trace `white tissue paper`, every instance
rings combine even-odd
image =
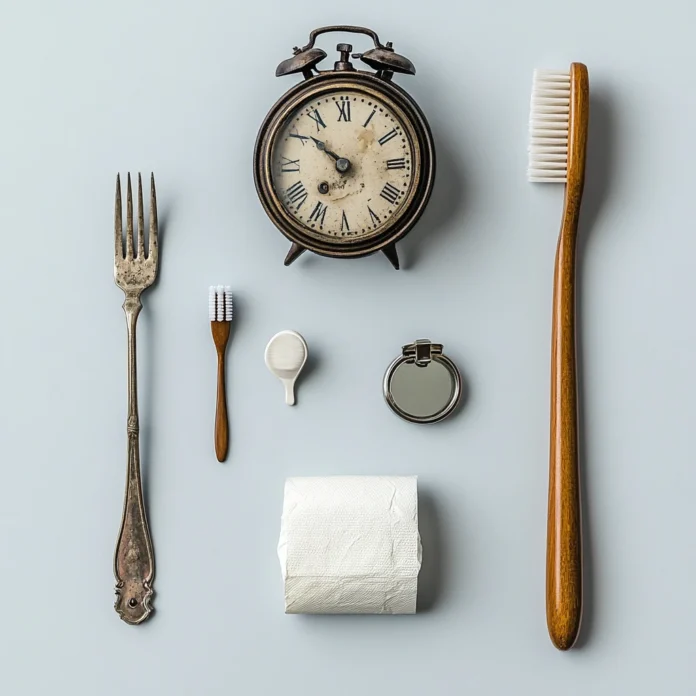
[[[412,614],[416,612],[417,583],[421,562],[421,544],[418,523],[417,477],[387,477],[354,476],[293,478],[286,480],[278,553],[284,581],[286,614]]]

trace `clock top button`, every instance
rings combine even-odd
[[[350,54],[353,49],[352,45],[345,43],[339,43],[335,49],[340,53],[340,58],[334,65],[334,71],[352,71],[355,69],[349,59]]]

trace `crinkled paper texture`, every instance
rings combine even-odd
[[[284,581],[286,614],[412,614],[416,612],[417,582],[421,564],[421,545],[418,522],[417,477],[390,477],[354,476],[291,478],[286,481],[278,552]]]

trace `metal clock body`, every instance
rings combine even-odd
[[[363,27],[331,26],[312,31],[309,43],[277,67],[277,76],[302,73],[306,79],[286,92],[269,112],[259,131],[254,156],[254,179],[264,209],[277,228],[293,243],[284,264],[289,265],[306,250],[334,258],[356,258],[382,250],[396,268],[400,267],[395,245],[413,228],[428,202],[434,182],[435,156],[431,132],[422,111],[407,93],[391,81],[394,72],[414,74],[415,70],[409,60],[395,53],[390,44],[382,45],[374,32]],[[372,38],[376,47],[362,54],[352,54],[377,71],[357,71],[349,60],[352,45],[338,44],[340,56],[332,71],[317,71],[316,66],[327,54],[314,46],[317,35],[332,31],[364,33]]]

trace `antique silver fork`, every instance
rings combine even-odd
[[[116,596],[115,609],[122,619],[129,624],[138,624],[146,620],[153,611],[151,603],[155,570],[153,549],[142,492],[139,445],[139,425],[137,395],[136,341],[136,322],[142,306],[139,295],[156,280],[158,265],[158,229],[155,184],[152,174],[149,225],[149,251],[145,253],[143,200],[141,178],[138,174],[138,212],[137,249],[134,248],[133,229],[133,206],[130,174],[128,174],[127,190],[126,241],[125,256],[123,247],[121,189],[120,178],[117,174],[115,209],[115,241],[114,274],[115,281],[125,294],[123,308],[126,316],[128,343],[128,412],[127,431],[128,441],[127,478],[122,519],[114,557],[114,572],[116,580]]]

